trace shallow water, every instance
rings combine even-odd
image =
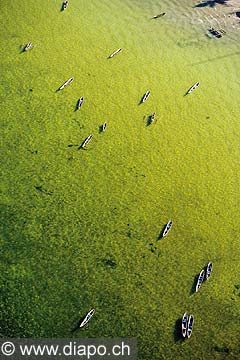
[[[63,337],[75,336],[98,337],[138,336],[139,359],[216,358],[221,355],[216,349],[228,348],[232,359],[239,356],[237,324],[239,309],[239,203],[239,79],[239,20],[232,14],[239,5],[237,1],[229,1],[227,6],[218,4],[214,7],[194,8],[196,1],[163,1],[160,5],[155,1],[71,1],[66,11],[60,13],[61,1],[15,1],[3,3],[1,18],[3,25],[1,54],[3,74],[0,91],[2,102],[2,221],[1,302],[3,317],[2,336]],[[181,343],[176,329],[176,322],[186,310],[195,316],[193,335],[189,342]],[[213,260],[213,276],[196,295],[190,295],[194,277],[209,260]],[[94,317],[84,330],[72,334],[76,321],[91,308],[97,309]],[[173,219],[173,228],[164,240],[156,241],[168,219]],[[221,39],[208,38],[207,31],[210,26],[227,32]],[[78,146],[92,132],[93,138],[85,150],[78,150]],[[30,40],[35,45],[34,49],[21,54],[22,46]],[[200,86],[191,95],[184,96],[189,87],[199,80]],[[72,75],[75,81],[62,91],[55,92]],[[156,123],[146,127],[147,117],[156,111]],[[148,89],[152,92],[147,101],[139,106],[140,99]],[[84,95],[84,103],[79,111],[74,111],[77,100]],[[121,46],[123,51],[110,60],[109,55]],[[106,121],[108,126],[104,133],[99,133],[99,126]],[[165,16],[156,20],[150,18],[164,11]]]

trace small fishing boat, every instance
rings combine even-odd
[[[142,103],[144,103],[146,101],[150,94],[150,93],[149,89],[144,95],[142,99]]]
[[[194,318],[192,314],[191,314],[189,317],[188,322],[187,332],[187,336],[189,339],[192,333],[194,320]]]
[[[198,291],[202,284],[204,280],[205,276],[205,270],[203,270],[205,269],[201,270],[200,274],[199,274],[197,282],[195,291],[198,292]]]
[[[152,19],[156,19],[164,16],[166,13],[165,12],[154,16],[153,17]]]
[[[68,1],[66,1],[68,0],[64,1],[62,5],[62,9],[63,11],[67,8],[68,4]]]
[[[163,232],[162,237],[165,237],[168,233],[170,230],[172,226],[172,220],[169,220],[165,227]]]
[[[89,311],[86,315],[83,320],[80,324],[79,327],[81,328],[86,325],[89,320],[90,320],[93,315],[95,311],[95,309],[93,309]]]
[[[105,130],[107,126],[107,123],[105,121],[104,124],[102,126],[102,131],[106,131]]]
[[[64,89],[65,87],[73,82],[74,78],[71,78],[67,80],[59,89],[60,90]]]
[[[182,336],[185,338],[187,334],[188,322],[188,314],[186,313],[185,312],[182,318]]]
[[[217,38],[221,38],[222,37],[222,33],[221,35],[220,31],[213,29],[215,28],[210,28],[209,30],[208,28],[208,33],[213,37]]]
[[[116,55],[122,51],[122,48],[120,48],[118,49],[112,53],[109,57],[110,58],[114,57]]]
[[[154,112],[153,114],[149,116],[148,120],[148,124],[146,125],[151,125],[153,123],[156,113]]]
[[[206,269],[206,274],[205,277],[207,281],[211,275],[213,265],[212,262],[209,262]]]
[[[90,134],[83,142],[78,148],[79,149],[83,148],[89,143],[93,136],[93,134]]]
[[[23,51],[26,51],[32,48],[32,42],[28,42],[24,47]]]
[[[200,84],[198,81],[197,83],[196,83],[188,90],[186,94],[189,94],[197,88]]]
[[[82,97],[78,100],[76,109],[78,110],[82,105],[83,101],[83,97]]]

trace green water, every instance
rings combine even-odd
[[[0,274],[1,336],[7,337],[138,337],[139,359],[239,359],[239,264],[240,256],[239,241],[240,225],[238,220],[240,197],[239,143],[240,135],[239,110],[239,24],[231,13],[238,2],[231,1],[229,7],[218,5],[214,8],[192,8],[196,1],[166,1],[70,0],[67,10],[60,13],[61,1],[3,0],[0,17],[2,25],[1,48],[1,94],[2,224]],[[182,343],[176,333],[176,323],[185,311],[194,313],[195,321],[192,338]],[[213,275],[197,294],[191,294],[195,276],[209,260],[213,261]],[[82,331],[71,332],[78,320],[92,308],[96,309],[95,315]],[[226,34],[220,39],[210,39],[205,32],[211,26],[225,30]],[[164,240],[156,240],[168,219],[173,219],[173,228]],[[85,151],[76,149],[91,132],[94,136]],[[196,92],[184,97],[185,92],[197,81],[201,83]],[[71,76],[75,81],[62,91],[55,92]],[[137,105],[148,88],[152,92],[145,104]],[[148,116],[156,111],[156,123],[146,126]],[[30,40],[35,48],[22,54],[21,49]],[[83,95],[83,107],[75,113],[76,102]],[[120,46],[123,50],[115,58],[106,58]],[[165,11],[166,16],[154,21],[150,17]],[[108,126],[104,133],[99,133],[99,126],[106,121]]]

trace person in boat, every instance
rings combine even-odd
[[[62,9],[65,10],[68,4],[68,0],[67,0],[65,1],[64,1],[62,5]]]

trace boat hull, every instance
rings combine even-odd
[[[209,280],[210,277],[212,272],[212,266],[213,268],[212,262],[209,262],[206,269],[206,280]]]
[[[71,78],[67,80],[59,89],[60,90],[64,89],[65,87],[69,85],[73,82],[74,78]]]
[[[79,327],[81,328],[85,326],[94,314],[95,310],[96,309],[93,309],[89,311],[86,315],[83,320],[80,324]]]
[[[187,313],[184,313],[183,317],[182,318],[182,336],[185,338],[187,334],[188,321],[188,317]]]
[[[116,55],[122,51],[122,48],[120,48],[118,49],[112,53],[109,57],[110,58],[112,58]]]
[[[150,94],[150,91],[147,91],[144,95],[142,99],[142,103],[144,103],[148,98]]]
[[[82,106],[83,101],[83,97],[81,97],[78,101],[77,106],[77,110],[81,108],[80,107]]]
[[[205,276],[205,270],[203,269],[200,273],[198,277],[198,278],[195,291],[198,292],[198,291],[202,284],[204,280]]]
[[[190,338],[192,334],[193,326],[194,322],[194,318],[192,314],[189,316],[188,324],[187,333],[187,338]]]
[[[169,220],[165,227],[163,231],[162,237],[165,237],[168,233],[170,230],[172,226],[172,220]]]
[[[198,82],[196,83],[188,90],[186,94],[188,94],[192,93],[195,89],[199,87],[200,83]]]

